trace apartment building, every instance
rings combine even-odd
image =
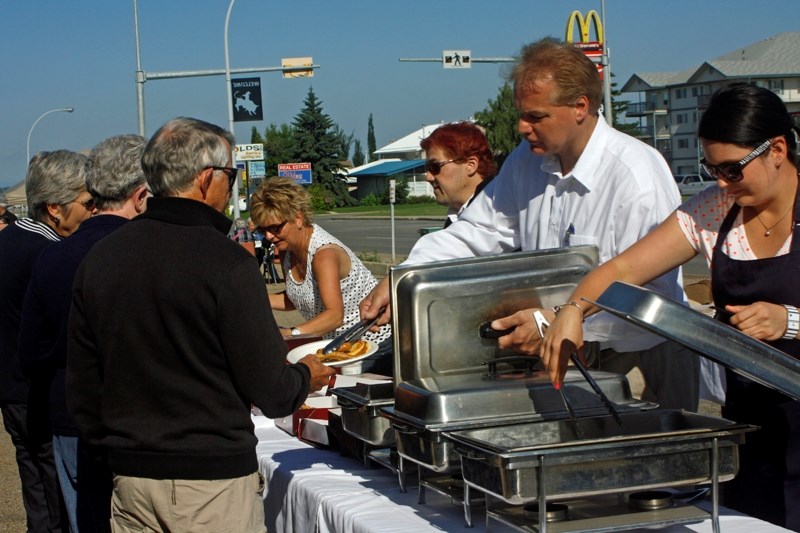
[[[733,82],[748,82],[772,90],[782,98],[795,118],[796,124],[800,124],[800,32],[785,32],[679,72],[635,73],[621,88],[622,93],[638,93],[638,101],[627,106],[626,117],[639,119],[637,137],[658,149],[668,162],[674,174],[699,173],[698,162],[702,155],[702,149],[697,137],[698,124],[712,94],[721,87]]]

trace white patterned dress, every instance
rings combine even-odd
[[[316,252],[323,246],[334,244],[343,249],[350,258],[351,266],[349,274],[339,282],[344,305],[344,324],[335,330],[324,335],[324,339],[332,339],[360,320],[359,304],[372,290],[378,283],[375,277],[349,248],[318,225],[312,224],[313,230],[308,247],[306,270],[307,274],[303,282],[297,282],[291,273],[291,251],[285,254],[283,268],[288,274],[286,278],[286,295],[305,320],[310,320],[321,313],[325,309],[311,266]],[[377,333],[369,332],[363,337],[378,345],[391,336],[391,327],[385,324]]]

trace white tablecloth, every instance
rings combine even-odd
[[[400,493],[396,477],[383,467],[368,468],[353,458],[340,456],[338,452],[318,449],[299,441],[274,426],[271,420],[261,416],[253,416],[259,442],[257,448],[260,470],[266,479],[265,510],[267,527],[270,533],[371,533],[476,532],[485,531],[485,514],[479,509],[473,509],[474,528],[464,527],[462,508],[451,503],[450,499],[428,490],[426,504],[417,504],[417,488],[411,482],[407,493]],[[755,519],[724,510],[719,522],[723,533],[776,533],[789,531]],[[658,531],[665,533],[712,533],[712,523],[708,520],[698,524],[670,527]],[[492,522],[491,532],[511,531],[498,522]]]

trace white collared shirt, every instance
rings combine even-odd
[[[556,156],[535,156],[524,139],[508,157],[497,176],[459,217],[458,221],[443,231],[428,234],[419,239],[404,264],[417,264],[448,259],[492,255],[515,250],[531,251],[571,245],[597,245],[602,263],[616,256],[641,238],[671,214],[680,203],[680,195],[669,168],[661,155],[651,147],[610,127],[600,117],[591,137],[572,171],[563,176]],[[648,333],[633,325],[602,312],[587,319],[584,330],[586,340],[597,341],[620,352],[643,350],[662,342],[663,338]],[[678,301],[685,301],[681,286],[680,269],[675,269],[646,286]]]

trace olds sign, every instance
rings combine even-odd
[[[263,144],[257,143],[255,144],[237,144],[235,147],[235,151],[236,161],[253,161],[264,160],[264,151]]]

